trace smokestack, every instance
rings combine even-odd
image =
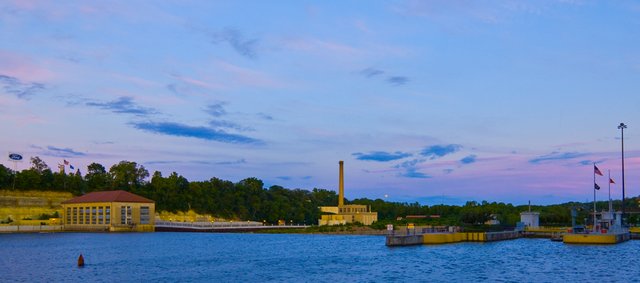
[[[340,207],[344,205],[344,174],[343,169],[344,163],[343,161],[339,161],[339,193],[338,206]]]

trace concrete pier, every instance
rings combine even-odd
[[[574,234],[568,233],[563,236],[563,242],[569,244],[615,244],[627,241],[631,238],[630,233],[626,232],[621,233],[599,234]]]
[[[520,238],[520,233],[516,231],[505,231],[501,232],[464,232],[428,233],[417,235],[388,235],[386,238],[386,246],[403,246],[423,244],[440,244],[464,242],[488,242],[506,240]]]
[[[419,245],[423,244],[423,235],[401,235],[397,236],[393,235],[388,235],[386,238],[386,245],[389,246],[402,246]]]

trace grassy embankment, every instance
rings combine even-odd
[[[221,218],[216,217],[206,214],[199,214],[192,210],[186,212],[182,211],[175,212],[161,211],[157,211],[156,214],[161,220],[165,221],[188,222],[210,222],[214,221],[221,222],[225,222],[229,220]]]
[[[57,215],[62,215],[62,209],[61,202],[72,198],[73,194],[66,192],[38,191],[20,191],[0,190],[0,225],[40,225],[43,223],[47,225],[52,225],[59,224],[60,220],[49,219]]]

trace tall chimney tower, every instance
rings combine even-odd
[[[344,205],[344,173],[343,171],[344,163],[343,161],[339,161],[339,193],[338,206],[341,207]]]

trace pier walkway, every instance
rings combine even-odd
[[[259,222],[182,222],[160,221],[156,221],[155,226],[155,231],[191,232],[240,232],[257,231],[271,229],[303,229],[310,226],[304,225],[265,225]]]
[[[386,246],[401,246],[427,244],[441,244],[463,242],[488,242],[506,240],[520,238],[520,233],[516,231],[505,231],[501,232],[450,232],[428,233],[413,235],[387,235],[386,240]]]

